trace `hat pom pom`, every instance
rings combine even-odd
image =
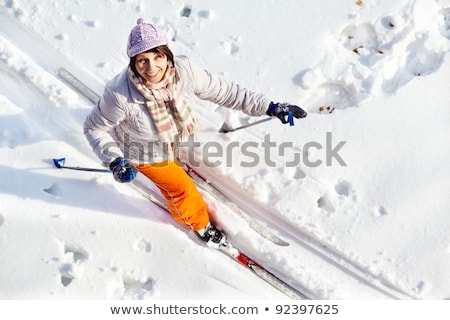
[[[137,21],[137,23],[138,25],[143,24],[145,23],[143,18],[139,18]]]

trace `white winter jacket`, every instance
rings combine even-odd
[[[162,153],[157,133],[143,97],[128,78],[127,68],[106,84],[103,96],[92,111],[87,117],[84,124],[84,133],[97,156],[107,165],[113,160],[120,156],[137,163],[153,163]],[[254,93],[234,83],[228,83],[192,63],[185,57],[175,57],[175,65],[177,80],[176,89],[188,100],[194,96],[234,110],[240,110],[249,115],[258,116],[265,114],[271,101],[263,95]]]

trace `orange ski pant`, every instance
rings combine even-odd
[[[193,181],[179,164],[174,161],[163,161],[165,162],[150,164],[140,164],[136,165],[137,169],[143,174],[155,183],[167,201],[171,214],[175,220],[192,230],[197,231],[205,227],[210,222],[206,204]]]

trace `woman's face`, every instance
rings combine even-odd
[[[168,67],[168,61],[166,55],[152,52],[144,52],[137,55],[136,58],[135,67],[138,72],[142,78],[151,83],[155,84],[159,82],[163,79],[165,73]]]

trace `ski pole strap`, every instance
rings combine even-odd
[[[292,110],[289,110],[288,115],[288,121],[290,125],[290,126],[294,126],[294,119]]]

